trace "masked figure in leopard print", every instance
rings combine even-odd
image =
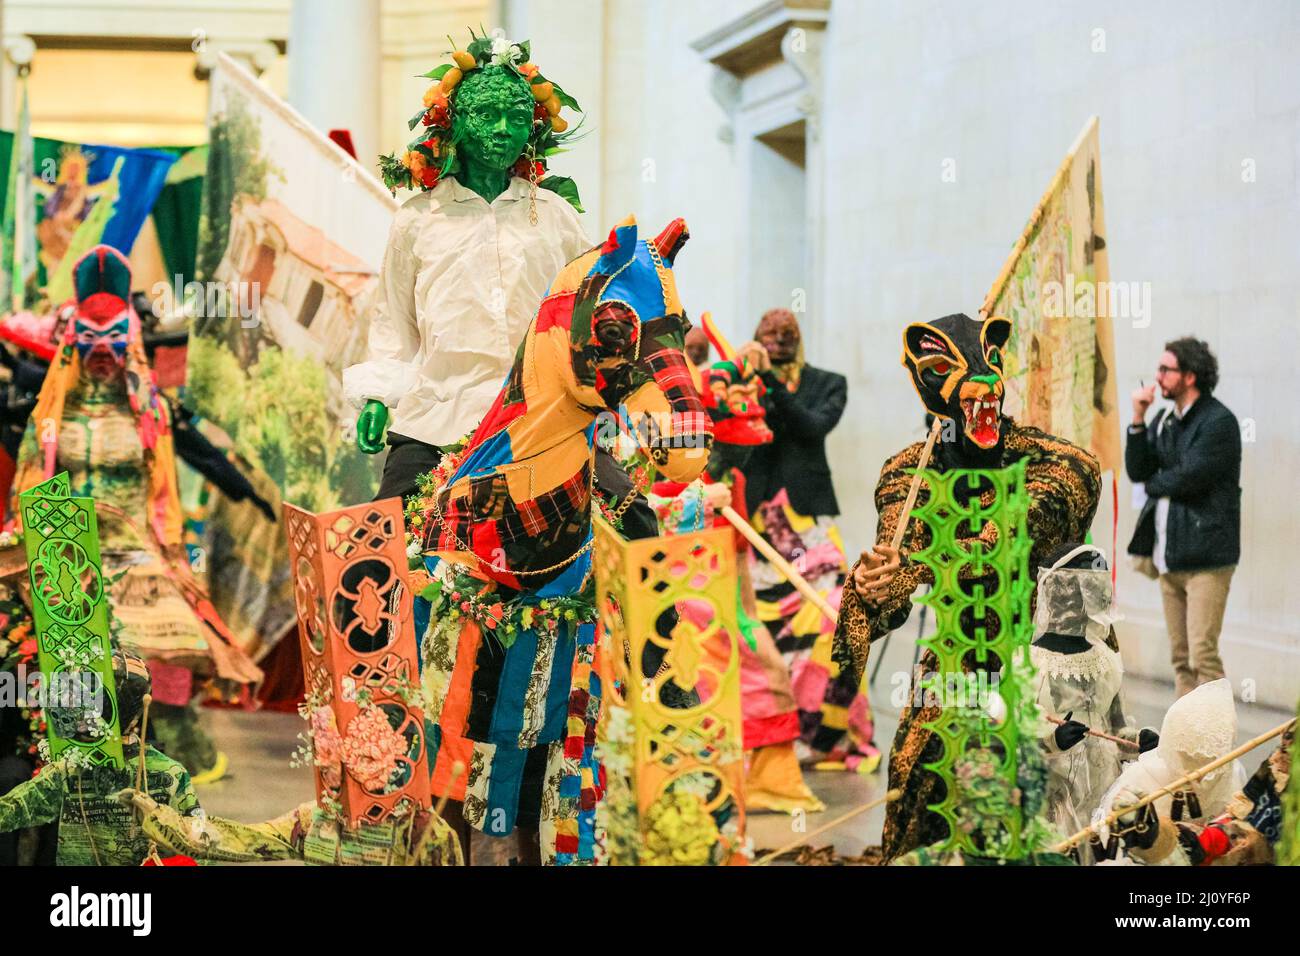
[[[1029,565],[1034,566],[1064,542],[1084,540],[1096,510],[1100,488],[1100,470],[1096,459],[1084,449],[1003,415],[1003,351],[1012,330],[1009,320],[995,316],[979,321],[956,313],[929,323],[914,323],[905,328],[903,362],[927,411],[941,420],[941,432],[928,467],[941,472],[951,469],[1001,469],[1027,458],[1026,489],[1031,501],[1027,522],[1033,544]],[[877,544],[854,564],[841,606],[834,644],[835,660],[858,675],[864,669],[870,644],[903,624],[910,614],[912,594],[923,584],[934,584],[930,569],[907,557],[928,544],[929,533],[921,519],[911,518],[898,551],[890,547],[924,443],[917,441],[885,461],[874,495],[879,517]],[[889,761],[889,788],[901,788],[903,797],[889,805],[883,836],[884,860],[945,839],[948,831],[943,819],[926,808],[943,799],[942,781],[923,765],[940,757],[942,743],[924,726],[938,716],[938,706],[926,704],[913,692],[902,714]],[[967,494],[991,500],[992,486],[974,481]],[[990,523],[970,539],[994,544],[995,527]],[[922,673],[936,670],[936,657],[928,651],[918,664]],[[923,483],[917,504],[925,502],[927,491]],[[981,622],[970,620],[963,624],[973,628]]]

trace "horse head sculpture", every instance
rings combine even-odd
[[[682,348],[688,324],[671,268],[688,235],[684,220],[674,220],[654,239],[638,239],[636,220],[630,216],[611,231],[607,240],[566,264],[545,294],[498,397],[470,441],[449,479],[432,497],[424,546],[439,559],[466,564],[472,572],[516,590],[535,589],[586,563],[577,561],[588,547],[596,429],[615,425],[633,436],[653,467],[669,479],[688,481],[698,476],[708,461],[713,426],[693,384]]]

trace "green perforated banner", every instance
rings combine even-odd
[[[1300,866],[1300,773],[1292,771],[1282,798],[1283,810],[1283,823],[1281,836],[1277,847],[1276,864],[1284,866]],[[1300,729],[1292,727],[1299,733]]]
[[[934,588],[918,600],[932,608],[937,631],[920,642],[937,656],[938,668],[922,677],[921,690],[927,699],[939,702],[939,718],[925,725],[943,741],[943,757],[924,766],[945,780],[945,799],[928,807],[948,821],[949,839],[937,849],[1018,861],[1038,848],[1026,836],[1036,810],[1024,797],[1039,788],[1026,778],[1026,767],[1039,763],[1033,729],[1039,717],[1028,649],[1032,634],[1030,604],[1033,582],[1029,572],[1030,539],[1026,527],[1029,500],[1024,487],[1024,460],[1003,470],[961,470],[924,473],[928,496],[912,511],[929,529],[929,545],[910,556],[933,570]]]
[[[101,570],[97,526],[93,498],[71,496],[66,472],[30,488],[19,496],[43,689],[48,741],[52,758],[67,756],[70,750],[80,765],[124,767],[115,687],[112,674],[109,605]]]

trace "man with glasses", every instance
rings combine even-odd
[[[1160,582],[1178,696],[1225,675],[1217,646],[1231,579],[1240,555],[1240,477],[1242,450],[1238,422],[1232,412],[1212,395],[1218,381],[1218,362],[1204,341],[1188,337],[1168,342],[1157,369],[1156,384],[1139,388],[1132,394],[1134,413],[1124,457],[1130,481],[1144,483],[1147,497],[1127,551],[1138,558],[1139,568]],[[1159,385],[1162,397],[1174,405],[1159,412],[1149,427],[1145,419]]]

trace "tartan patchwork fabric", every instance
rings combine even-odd
[[[526,336],[519,345],[502,394],[494,405],[492,411],[496,411],[498,407],[523,406],[526,410],[526,399],[523,381],[524,358],[528,341]],[[488,417],[492,417],[491,412]]]
[[[562,485],[560,490],[564,493],[570,506],[575,509],[585,506],[589,502],[590,486],[589,470],[584,469],[572,477]]]
[[[646,429],[643,436],[648,447],[652,449],[674,449],[691,448],[708,449],[712,432],[712,421],[706,411],[695,412],[672,412],[668,418],[669,427],[666,434],[658,427]],[[659,424],[652,419],[650,423]]]
[[[690,396],[694,397],[696,403],[703,407],[686,363],[685,357],[681,349],[661,349],[646,357],[644,361],[649,365],[655,381],[675,405],[680,397],[683,401]]]
[[[559,780],[554,842],[557,865],[591,864],[597,856],[596,808],[605,791],[605,771],[595,754],[596,723],[599,715],[602,690],[600,679],[592,668],[595,646],[595,626],[587,623],[578,630],[564,748],[560,758],[561,774]]]
[[[642,423],[644,443],[659,467],[680,470],[695,466],[694,456],[678,454],[682,450],[707,449],[711,426],[680,349],[687,323],[669,266],[687,235],[684,223],[676,221],[653,240],[638,240],[636,223],[630,219],[614,227],[605,243],[566,265],[546,294],[495,402],[472,437],[462,463],[448,486],[461,492],[454,500],[445,489],[438,500],[443,526],[431,515],[426,527],[426,546],[436,537],[436,551],[448,557],[468,548],[478,557],[477,570],[506,587],[522,590],[516,570],[528,570],[529,561],[548,566],[565,544],[577,550],[586,532],[590,506],[590,462],[575,472],[573,443],[547,429],[549,412],[568,406],[593,415],[629,404],[628,420]],[[529,466],[534,497],[523,501],[513,500],[504,470],[521,462]],[[619,353],[635,354],[638,337],[650,355],[618,362]],[[631,324],[631,329],[611,329],[602,342],[596,332],[604,323]],[[544,576],[527,579],[534,588],[545,584]],[[658,395],[646,386],[653,381]]]
[[[575,511],[583,511],[590,503],[590,467],[585,467],[558,487],[535,498],[516,503],[509,497],[505,475],[497,474],[472,480],[470,494],[453,499],[447,491],[440,498],[440,507],[446,524],[465,542],[481,534],[481,526],[488,522],[496,528],[495,541],[505,543],[526,539],[538,539],[551,532],[553,536],[571,525],[570,520]],[[457,549],[450,531],[443,529],[439,537],[437,549],[449,551]],[[437,529],[434,521],[429,530]]]
[[[547,524],[541,508],[536,500],[530,500],[519,503],[518,507],[525,531],[528,535],[533,537],[541,535],[547,528]]]
[[[667,478],[686,481],[698,476],[708,457],[678,450],[708,446],[710,424],[680,349],[687,324],[670,266],[687,234],[679,219],[657,237],[639,241],[634,219],[617,225],[603,245],[568,263],[549,288],[493,407],[473,435],[456,472],[437,497],[443,526],[429,514],[425,541],[438,553],[426,562],[432,572],[440,560],[456,560],[525,600],[575,594],[590,571],[590,554],[571,562],[591,533],[591,491],[596,415],[606,412],[659,424],[668,431],[650,450]],[[595,626],[580,625],[573,644],[548,651],[535,628],[519,631],[506,651],[486,639],[455,665],[444,700],[438,725],[449,741],[460,713],[465,738],[494,747],[487,795],[478,797],[479,809],[502,807],[512,825],[524,776],[519,745],[526,738],[548,748],[542,804],[543,848],[556,864],[591,864],[601,855],[595,810],[605,791],[605,774],[595,752],[595,731],[601,707],[601,682],[594,670]],[[512,499],[509,481],[529,489],[526,501]]]

